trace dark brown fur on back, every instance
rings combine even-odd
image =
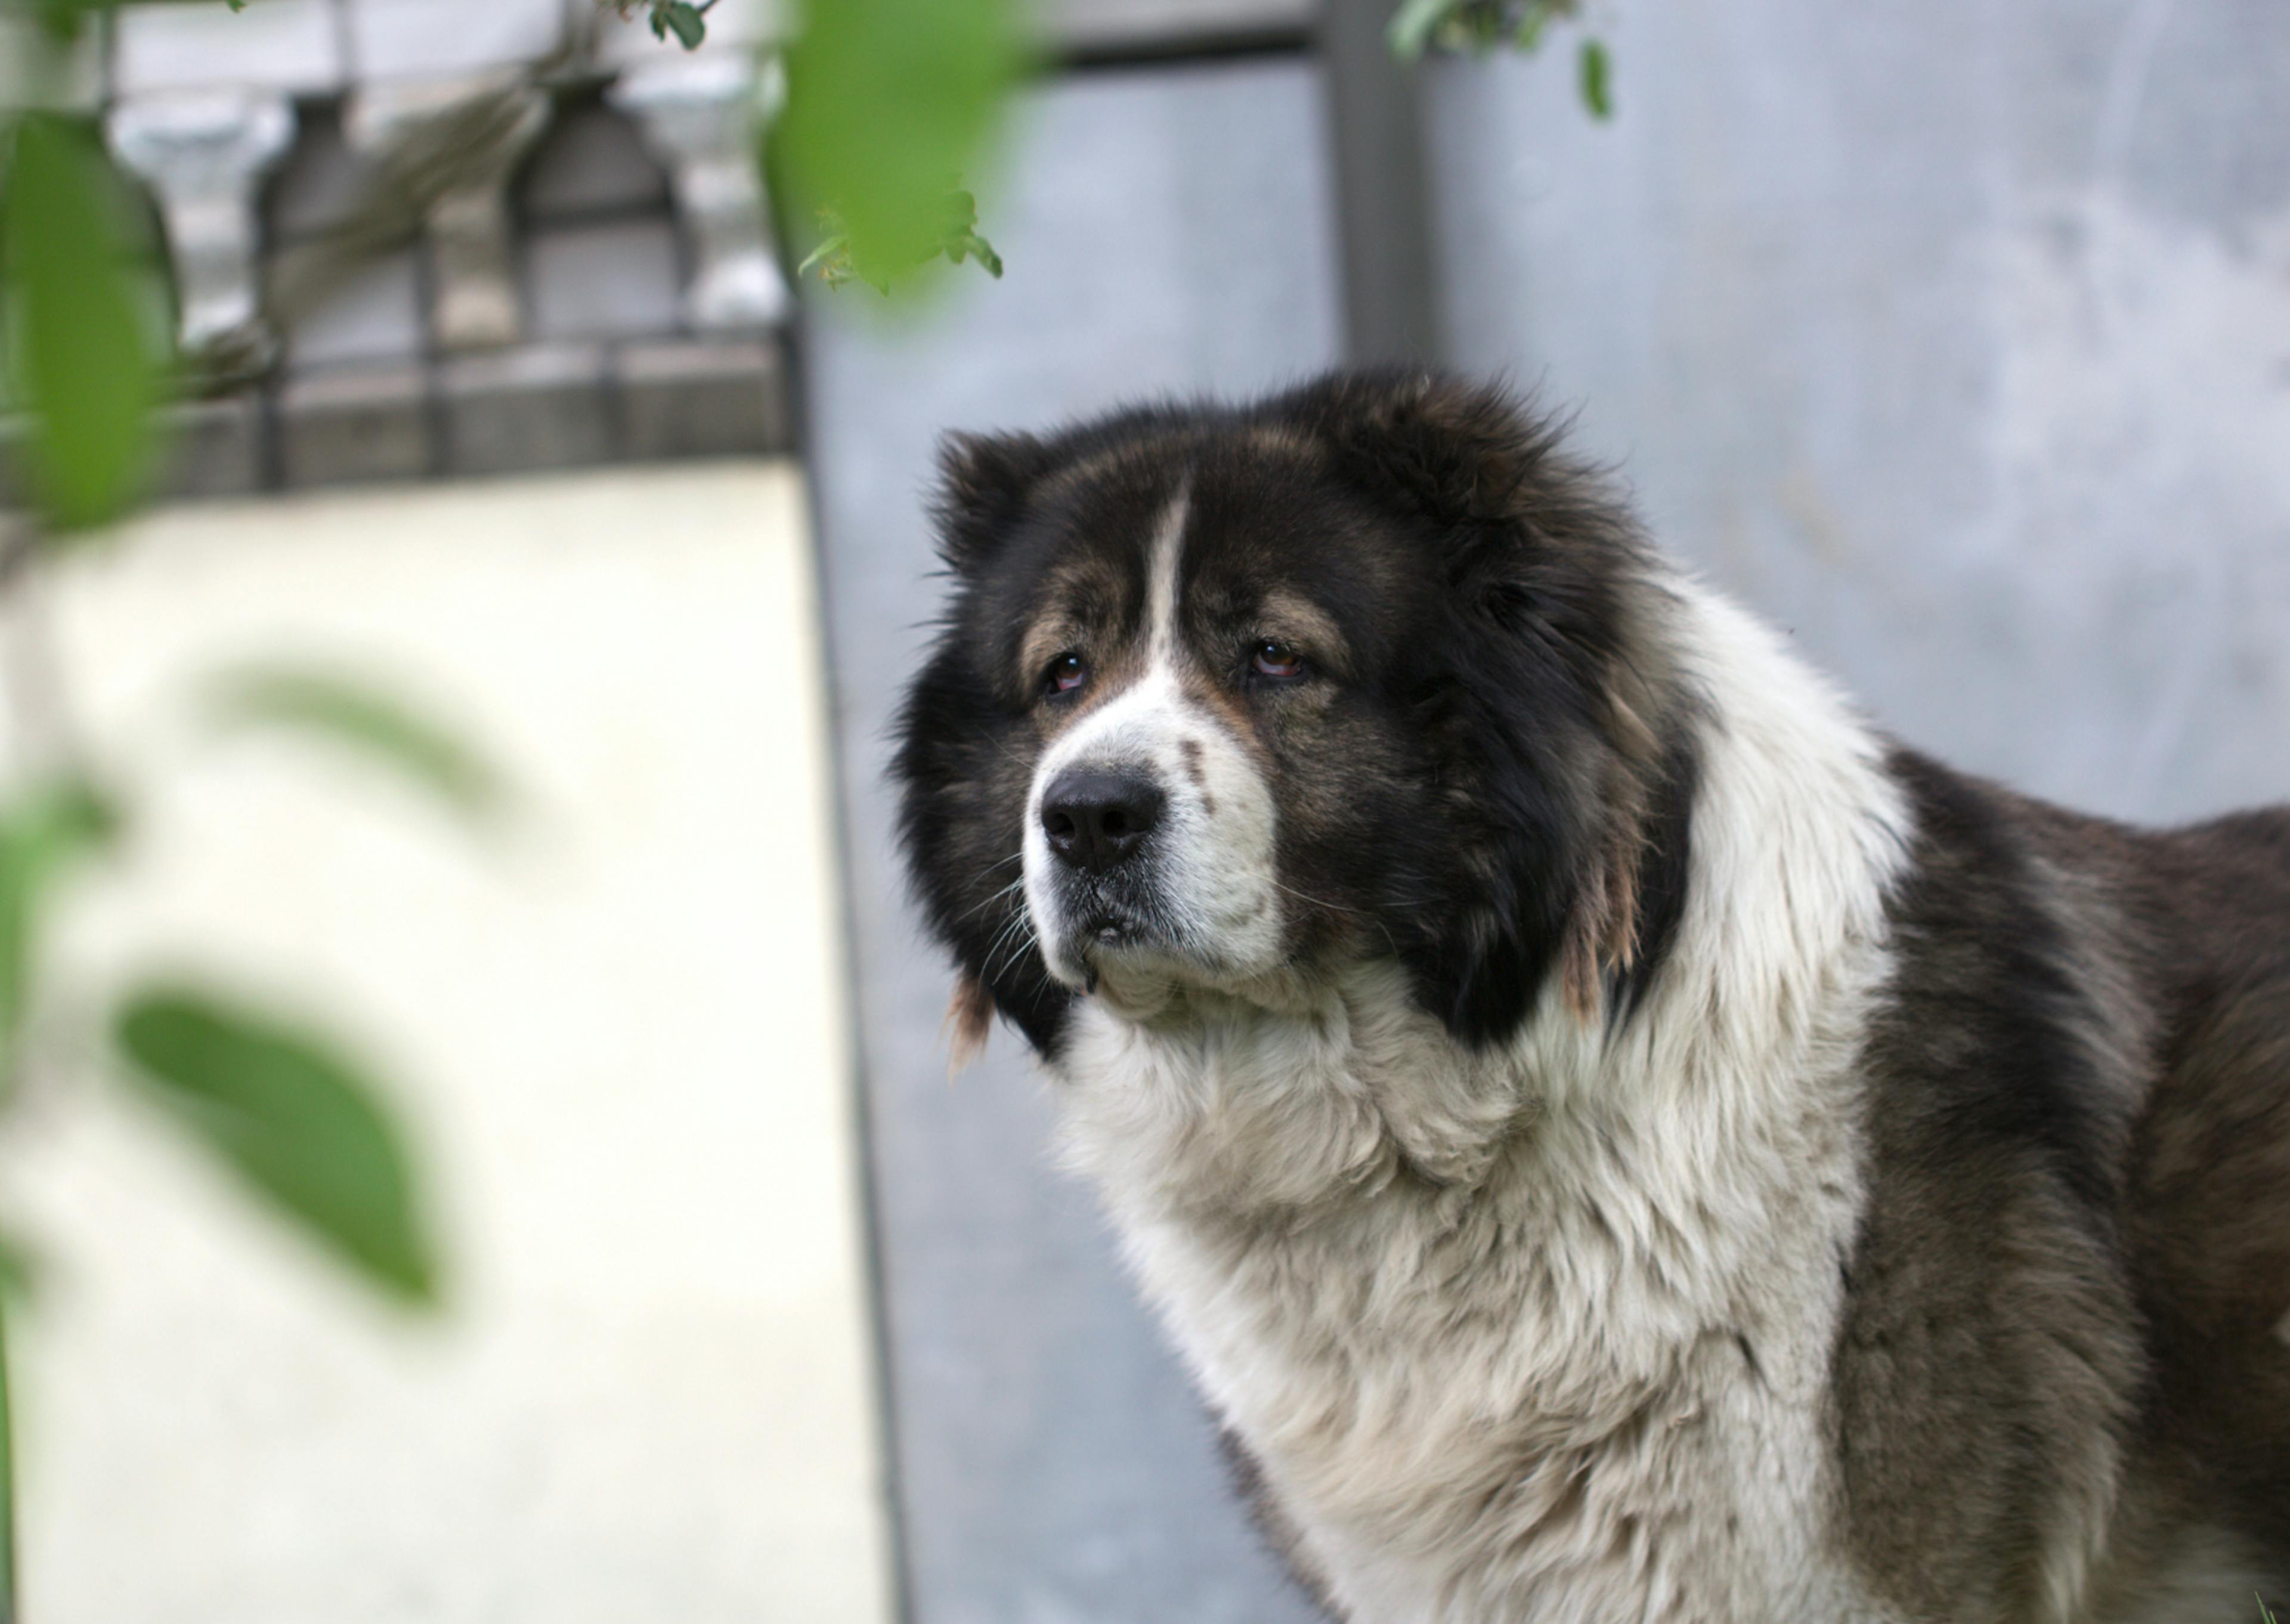
[[[2139,832],[2036,804],[1901,750],[1893,764],[1915,807],[1919,842],[1892,906],[1898,966],[1885,1011],[1867,1040],[1869,1201],[1854,1255],[1842,1260],[1848,1302],[1835,1355],[1831,1403],[1848,1538],[1870,1580],[1918,1617],[2033,1616],[2046,1591],[2046,1570],[2100,1549],[2093,1601],[2134,1594],[2186,1529],[2226,1530],[2290,1581],[2290,1349],[2277,1330],[2290,1307],[2290,812],[2253,814],[2180,832]]]
[[[2290,809],[2242,814],[2142,843],[2133,887],[2157,925],[2165,1020],[2160,1079],[2134,1132],[2128,1165],[2127,1231],[2134,1276],[2153,1353],[2153,1386],[2141,1447],[2215,1518],[2271,1553],[2278,1572],[2290,1573]]]

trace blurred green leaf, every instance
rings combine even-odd
[[[949,200],[958,195],[959,178],[981,172],[1008,95],[1026,65],[1013,0],[811,0],[787,62],[789,97],[773,135],[775,172],[808,211],[833,210],[851,275],[883,288],[947,251]]]
[[[17,121],[0,212],[10,394],[31,418],[30,460],[33,482],[51,527],[69,531],[114,518],[138,493],[151,459],[151,409],[158,395],[161,358],[148,325],[141,290],[151,274],[131,253],[120,230],[124,182],[89,132],[56,115],[28,112]]]
[[[161,986],[139,991],[117,1012],[114,1036],[141,1090],[251,1187],[380,1286],[412,1303],[435,1302],[438,1269],[420,1215],[409,1158],[374,1090],[333,1045],[313,1034],[193,990]]]
[[[1433,37],[1455,7],[1456,0],[1406,0],[1395,13],[1386,33],[1389,51],[1400,60],[1410,61],[1419,59],[1433,42]]]
[[[1611,92],[1611,63],[1606,47],[1597,37],[1584,40],[1581,52],[1579,74],[1581,92],[1585,105],[1595,117],[1604,121],[1613,115]]]
[[[111,804],[84,781],[67,780],[40,787],[0,812],[0,1062],[12,1065],[14,1044],[28,1004],[40,905],[50,884],[69,860],[107,845],[117,833],[118,817]]]
[[[108,8],[108,0],[35,0],[35,9],[41,25],[51,38],[60,44],[69,44],[78,39],[88,12]]]
[[[304,732],[345,745],[410,777],[467,815],[480,819],[500,811],[508,797],[504,781],[486,761],[445,726],[361,680],[336,672],[290,665],[259,665],[229,671],[209,683],[204,698],[208,718],[224,728],[267,727]]]
[[[664,38],[671,31],[686,50],[696,50],[704,40],[706,25],[701,9],[683,0],[669,0],[668,4],[655,6],[652,18],[652,27],[656,37]]]
[[[40,1257],[12,1236],[0,1233],[0,1301],[11,1297],[20,1300],[28,1299],[36,1289],[44,1267]]]

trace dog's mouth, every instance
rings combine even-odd
[[[1149,933],[1145,922],[1131,914],[1099,910],[1078,922],[1076,936],[1086,950],[1115,949],[1141,940]]]
[[[1074,956],[1078,960],[1093,992],[1101,965],[1108,961],[1169,947],[1166,936],[1141,912],[1127,907],[1097,906],[1076,917],[1070,939]]]
[[[1137,898],[1105,894],[1093,887],[1089,893],[1064,898],[1062,926],[1057,933],[1067,973],[1061,977],[1087,993],[1097,994],[1109,970],[1117,979],[1151,964],[1165,969],[1185,957],[1177,935],[1154,908]]]
[[[1233,991],[1273,966],[1236,956],[1216,908],[1190,893],[1182,873],[1172,874],[1160,864],[1123,864],[1101,873],[1067,865],[1034,872],[1027,892],[1051,974],[1060,984],[1125,1011],[1162,1008],[1178,990]],[[1229,907],[1245,927],[1251,917]]]

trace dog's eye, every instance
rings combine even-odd
[[[1045,676],[1045,690],[1053,694],[1069,692],[1080,688],[1087,678],[1087,666],[1079,653],[1068,652],[1058,656],[1050,662]]]
[[[1277,679],[1293,678],[1301,674],[1303,668],[1302,658],[1293,646],[1277,640],[1263,640],[1255,644],[1253,652],[1253,668],[1258,676]]]

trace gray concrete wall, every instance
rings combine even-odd
[[[1580,414],[1584,440],[1623,468],[1661,539],[1774,619],[1907,740],[2056,797],[2126,815],[2174,818],[2290,792],[2290,10],[2277,0],[1958,0],[1868,8],[1813,0],[1629,0],[1613,33],[1618,117],[1593,124],[1573,96],[1571,59],[1442,64],[1429,96],[1452,348],[1461,365],[1507,370]]]
[[[1226,1488],[1199,1406],[1116,1265],[1104,1225],[1087,1194],[1047,1166],[1048,1103],[1014,1036],[998,1032],[986,1060],[949,1086],[939,1030],[950,980],[944,963],[919,941],[890,844],[884,732],[940,597],[922,509],[935,438],[943,429],[1040,427],[1151,391],[1255,390],[1331,362],[1338,342],[1333,250],[1314,81],[1300,63],[1266,63],[1077,76],[1024,107],[1015,169],[983,222],[1009,267],[999,284],[965,272],[949,306],[911,331],[883,327],[862,289],[812,313],[808,400],[843,771],[898,1484],[914,1620],[925,1624],[1275,1624],[1311,1616],[1261,1550]]]

